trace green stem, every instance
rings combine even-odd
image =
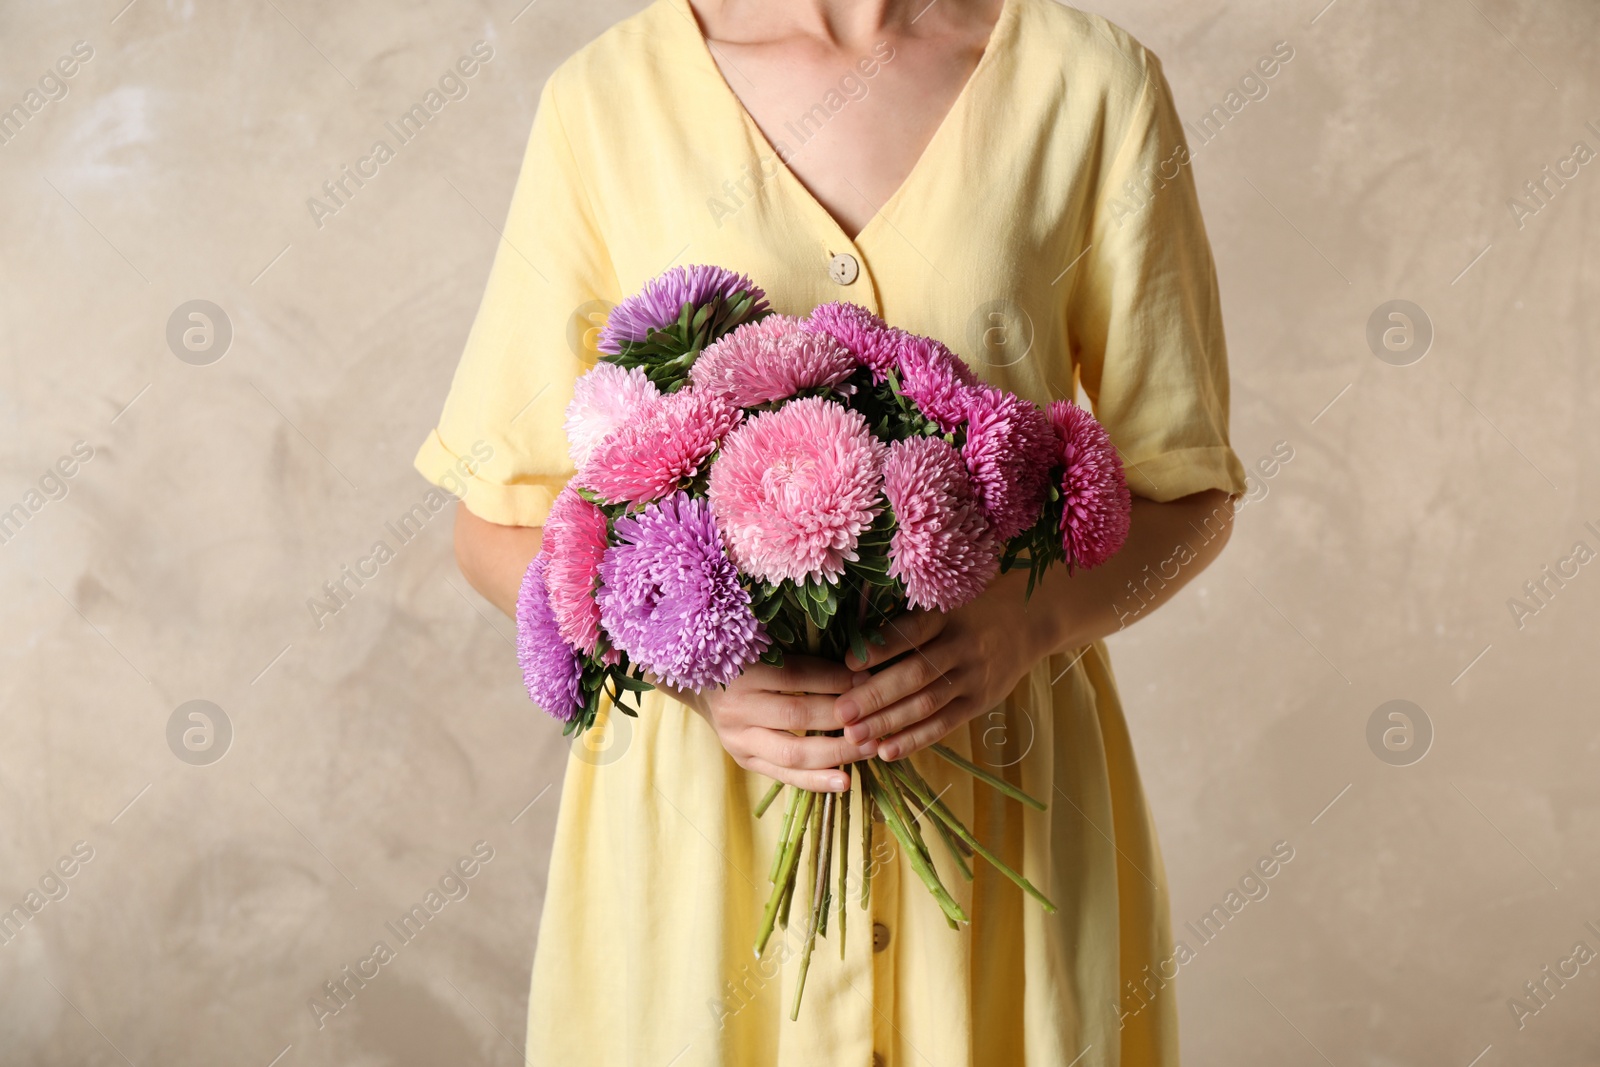
[[[944,846],[965,879],[970,881],[975,877],[958,843],[958,839],[953,836],[942,820],[930,814],[930,821],[937,832]],[[896,775],[922,805],[924,813],[928,815],[929,799],[933,795],[924,783],[915,782],[907,771],[908,761],[904,760],[887,764],[892,773]]]
[[[927,795],[938,795],[920,774],[911,759],[902,759],[893,764],[897,772],[909,777],[911,783],[915,786],[920,787],[921,792],[917,792],[916,796]],[[975,853],[963,839],[953,837],[952,842],[962,853],[964,857],[971,858]],[[940,820],[935,820],[937,826]]]
[[[786,893],[798,863],[800,846],[803,839],[803,833],[795,833],[783,842],[779,874],[765,909],[762,923],[755,946],[755,955],[760,958],[770,938],[779,907],[788,898]],[[796,794],[801,798],[795,825],[804,827],[816,794],[797,789]]]
[[[842,961],[845,957],[846,925],[848,908],[849,832],[851,791],[849,788],[852,768],[848,764],[844,768],[847,779],[847,788],[840,796],[839,821],[839,837],[838,920],[840,955]]]
[[[911,812],[887,763],[874,757],[873,762],[880,766],[873,768],[881,790],[887,797],[891,805],[906,825],[924,860],[931,866],[932,862],[931,852],[928,848],[922,835],[919,822]]]
[[[859,763],[854,766],[862,782],[861,797],[862,815],[861,845],[862,855],[862,884],[861,905],[862,910],[869,910],[871,883],[874,865],[872,850],[874,820],[871,814],[876,810],[876,806],[866,785],[864,768]]]
[[[934,752],[955,765],[964,769],[997,790],[1014,799],[1039,811],[1047,810],[1046,804],[961,756],[942,744],[935,744],[930,747]]]
[[[801,958],[791,1013],[791,1021],[797,1020],[812,953],[826,915],[836,794],[828,793],[824,798],[820,815],[814,817],[816,821],[812,852],[816,874],[814,882],[810,922]]]
[[[1015,871],[979,842],[971,833],[938,798],[929,793],[924,798],[928,803],[928,808],[937,819],[943,821],[949,829],[969,844],[974,851],[1041,904],[1047,912],[1054,913],[1057,909],[1055,905],[1024,877]]]
[[[768,791],[754,809],[754,816],[758,819],[762,818],[769,807],[783,788],[783,783],[779,781],[774,781]]]
[[[800,797],[802,790],[794,789],[791,793],[784,817],[777,846],[775,848],[769,874],[769,881],[777,882],[784,849],[790,834],[795,814],[800,802]]]
[[[948,920],[953,923],[969,921],[965,913],[944,887],[932,865],[927,861],[898,812],[870,769],[862,763],[862,781],[884,813],[886,824],[899,842],[910,864],[933,896]]]

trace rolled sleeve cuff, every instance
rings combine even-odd
[[[554,499],[564,486],[565,481],[530,482],[522,484],[505,484],[486,480],[477,474],[483,465],[469,457],[459,455],[448,447],[435,428],[422,444],[414,460],[414,466],[428,481],[458,497],[473,514],[489,522],[510,526],[539,527],[545,523]]]
[[[1214,489],[1225,490],[1231,498],[1243,495],[1247,489],[1244,467],[1233,449],[1224,444],[1175,450],[1135,459],[1123,457],[1125,472],[1130,491],[1137,496],[1157,502],[1169,502],[1192,494]]]

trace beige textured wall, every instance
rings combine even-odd
[[[0,509],[62,484],[0,550],[0,907],[23,901],[60,862],[74,873],[0,953],[0,1060],[9,1065],[515,1064],[564,746],[518,691],[507,626],[454,572],[444,516],[402,546],[385,527],[425,494],[408,460],[436,412],[482,288],[541,82],[553,64],[633,5],[154,0],[0,6],[0,107],[15,104],[80,40],[94,53],[0,151]],[[1600,729],[1595,714],[1600,563],[1582,566],[1519,626],[1506,602],[1582,543],[1600,551],[1595,340],[1600,333],[1600,162],[1584,166],[1519,225],[1506,201],[1583,144],[1600,151],[1600,11],[1592,2],[1198,3],[1096,4],[1163,56],[1183,113],[1195,122],[1281,40],[1295,56],[1208,144],[1190,134],[1226,303],[1234,373],[1234,442],[1245,463],[1292,452],[1257,488],[1226,556],[1174,605],[1113,640],[1119,672],[1165,849],[1180,936],[1280,840],[1295,856],[1178,974],[1190,1064],[1578,1064],[1598,1054],[1597,960],[1518,1023],[1506,1001],[1584,942],[1600,951]],[[304,203],[479,40],[494,50],[469,89],[319,229]],[[481,841],[492,854],[433,923],[319,1032],[305,1003]],[[225,356],[205,366],[179,361],[165,337],[174,309],[199,298],[222,307],[233,331]],[[1368,318],[1397,298],[1420,305],[1434,332],[1424,359],[1396,367],[1368,348]],[[187,700],[213,701],[232,725],[225,758],[203,766],[175,758],[168,723]],[[1368,745],[1368,720],[1389,700],[1413,701],[1432,728],[1425,760]],[[399,549],[348,606],[316,626],[305,602],[382,538]]]

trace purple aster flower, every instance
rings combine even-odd
[[[603,626],[616,646],[627,653],[632,663],[677,689],[697,690],[729,682],[766,650],[770,640],[753,613],[749,593],[740,585],[737,568],[726,552],[707,501],[679,491],[636,514],[617,519],[613,526],[616,543],[606,551],[600,567],[601,586],[597,594]]]
[[[581,665],[578,655],[561,637],[555,614],[550,604],[545,577],[549,556],[541,552],[531,563],[521,585],[517,604],[518,656],[527,690],[532,701],[560,721],[571,721],[583,707],[580,692]]]
[[[759,317],[769,310],[764,292],[747,277],[718,266],[706,265],[690,265],[671,268],[648,281],[639,292],[625,299],[611,310],[598,342],[599,351],[614,355],[619,354],[624,343],[645,341],[650,330],[662,329],[678,321],[684,304],[701,306],[716,298],[726,298],[741,291],[754,295],[755,300],[745,318]]]
[[[961,452],[973,482],[974,490],[1000,541],[1008,540],[1036,522],[1049,492],[1051,468],[1060,462],[1060,445],[1049,417],[1038,406],[1011,392],[982,384],[970,390],[965,444]]]

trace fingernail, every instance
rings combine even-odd
[[[855,742],[858,746],[858,753],[860,758],[869,758],[875,754],[877,746],[877,740],[869,739],[859,742]]]
[[[837,713],[841,723],[847,725],[858,720],[860,716],[860,710],[853,702],[845,701],[840,701],[836,706]]]
[[[886,745],[879,748],[877,755],[879,759],[887,761],[892,761],[897,758],[897,749],[891,745]]]
[[[842,776],[834,776],[829,779],[829,785],[832,790],[836,792],[842,792],[848,787],[848,778]]]
[[[852,687],[863,685],[873,677],[870,673],[860,672],[853,675],[852,682]]]
[[[868,731],[864,724],[857,723],[847,727],[844,731],[844,735],[850,743],[858,745],[862,744],[868,737]]]

